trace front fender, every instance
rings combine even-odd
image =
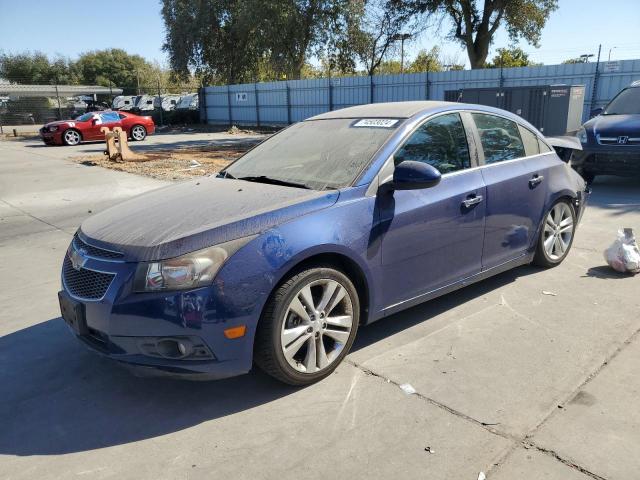
[[[247,244],[228,260],[218,274],[212,286],[215,300],[225,313],[235,318],[249,319],[248,332],[252,340],[262,311],[272,292],[297,265],[319,255],[333,254],[347,259],[360,269],[365,279],[369,301],[369,310],[372,315],[379,309],[375,302],[379,286],[374,279],[378,277],[375,272],[380,262],[378,242],[371,234],[374,222],[375,198],[361,196],[344,202],[339,202],[331,207],[308,214],[267,230]]]

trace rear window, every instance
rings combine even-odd
[[[539,147],[541,153],[547,153],[553,151],[547,144],[540,139],[538,139]]]
[[[527,156],[535,155],[540,153],[538,139],[536,135],[526,128],[519,125],[519,131],[524,145],[525,151]]]
[[[487,114],[473,113],[472,115],[476,124],[480,136],[485,158],[485,163],[490,164],[520,158],[526,156],[524,146],[519,134],[518,125],[514,122],[505,118]]]

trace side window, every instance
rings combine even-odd
[[[127,117],[123,114],[119,113],[118,116],[120,120],[122,120],[126,118]]]
[[[409,160],[427,163],[438,169],[443,174],[470,167],[470,158],[465,131],[459,113],[441,115],[428,121],[419,127],[396,153],[393,159],[396,165],[402,161]]]
[[[113,112],[106,112],[101,114],[102,121],[105,123],[115,122],[119,121],[119,117],[117,113]]]
[[[488,164],[514,159],[526,156],[524,146],[519,133],[517,124],[510,120],[500,117],[488,114],[473,113],[472,115],[478,129],[485,158],[485,163]]]
[[[519,130],[521,138],[523,142],[526,154],[528,156],[539,154],[540,152],[537,135],[536,135],[526,128],[519,125]]]
[[[552,150],[546,143],[539,139],[538,138],[540,153],[547,153],[552,151]]]

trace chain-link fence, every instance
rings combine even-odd
[[[53,121],[74,118],[87,112],[112,109],[128,111],[133,113],[152,117],[157,125],[175,125],[201,122],[199,110],[201,91],[200,86],[191,82],[164,82],[159,78],[155,81],[136,81],[134,85],[97,85],[30,84],[27,79],[17,79],[16,81],[0,83],[0,129],[9,131],[11,126],[40,125]]]

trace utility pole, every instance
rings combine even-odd
[[[609,49],[608,56],[608,61],[611,61],[611,54],[612,50],[613,50],[618,47],[614,46]]]
[[[58,88],[57,82],[58,84],[58,80],[56,79],[55,89],[56,93],[57,102],[58,106],[58,120],[60,120],[62,119],[61,110],[61,105]]]
[[[592,94],[591,99],[590,110],[594,110],[597,94],[598,83],[599,77],[599,67],[601,51],[601,45],[600,43],[598,50],[597,60],[596,65],[592,89]]]
[[[391,39],[394,41],[401,41],[401,73],[404,73],[404,41],[410,39],[412,35],[407,33],[400,33],[398,34],[393,35]]]
[[[158,91],[158,95],[160,110],[160,124],[164,126],[163,117],[163,113],[162,102],[161,93],[160,78],[158,75],[157,83]]]
[[[139,70],[136,69],[137,88],[137,95],[140,95],[140,85]]]

